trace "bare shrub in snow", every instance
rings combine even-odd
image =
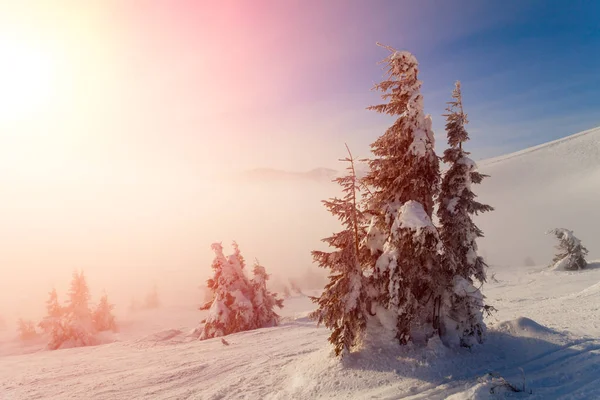
[[[369,258],[368,250],[360,245],[366,235],[366,229],[365,218],[359,207],[360,190],[354,167],[354,159],[348,149],[349,156],[343,160],[349,163],[347,168],[349,174],[334,180],[341,186],[344,194],[343,199],[335,198],[323,201],[328,211],[340,220],[344,229],[322,240],[335,250],[331,252],[312,251],[313,258],[321,267],[329,270],[329,281],[320,297],[310,298],[318,304],[318,308],[311,316],[332,330],[329,340],[334,346],[336,355],[347,353],[358,343],[366,327],[367,315],[367,303],[366,282],[362,270],[361,259]]]
[[[549,231],[547,233],[556,235],[560,243],[555,247],[558,251],[553,260],[551,267],[557,270],[577,270],[584,269],[587,265],[585,258],[589,251],[582,245],[580,240],[574,236],[573,231],[562,228],[558,228]]]
[[[17,325],[17,329],[20,340],[26,341],[34,339],[38,337],[38,334],[35,328],[35,325],[33,321],[27,320],[19,319]]]
[[[368,108],[397,118],[384,134],[370,146],[375,157],[369,161],[370,170],[363,182],[370,188],[367,205],[374,215],[368,232],[367,245],[377,259],[371,278],[374,294],[373,300],[395,321],[393,333],[401,345],[411,341],[425,343],[435,332],[435,303],[445,285],[440,258],[442,245],[436,229],[431,220],[434,204],[434,197],[438,193],[440,177],[439,160],[435,152],[431,118],[424,114],[421,82],[418,78],[418,62],[410,52],[402,52],[386,47],[391,53],[383,62],[387,65],[387,79],[373,87],[383,93],[382,98],[387,102]]]
[[[482,343],[485,331],[485,325],[482,312],[484,308],[483,296],[474,284],[476,280],[481,284],[485,283],[487,266],[482,257],[477,254],[477,239],[483,236],[482,231],[474,224],[472,216],[494,210],[491,206],[476,201],[476,196],[472,190],[472,184],[479,184],[485,176],[478,172],[475,162],[468,157],[469,153],[464,150],[463,145],[469,138],[465,125],[468,121],[463,109],[460,82],[456,82],[446,114],[446,129],[449,147],[444,153],[443,160],[449,167],[442,180],[440,193],[438,197],[439,205],[437,213],[440,224],[439,232],[445,249],[442,259],[446,276],[445,280],[452,282],[450,290],[446,290],[441,299],[439,328],[442,341],[447,345],[469,347],[477,343]]]

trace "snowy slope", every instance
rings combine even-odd
[[[591,258],[600,258],[600,224],[593,222],[598,220],[600,199],[600,127],[502,157],[479,162],[480,171],[491,176],[476,189],[481,199],[495,207],[495,211],[481,216],[476,220],[487,237],[480,242],[484,255],[494,264],[522,264],[525,257],[530,256],[539,264],[550,264],[556,239],[543,233],[552,228],[567,228],[573,230],[589,250]]]
[[[122,321],[122,332],[105,339],[114,342],[100,346],[51,352],[41,351],[41,343],[20,344],[8,334],[0,338],[0,399],[304,399],[325,398],[348,399],[482,399],[511,398],[554,399],[600,399],[600,262],[592,263],[587,270],[579,272],[552,271],[547,268],[552,256],[554,238],[543,234],[547,229],[558,227],[573,229],[590,251],[590,259],[600,258],[600,226],[598,222],[600,190],[600,129],[594,129],[530,149],[478,163],[482,172],[491,175],[478,190],[481,200],[494,206],[497,210],[476,220],[486,234],[481,252],[491,260],[490,281],[482,289],[489,302],[500,311],[488,321],[490,328],[487,344],[472,351],[447,349],[435,340],[425,349],[403,348],[387,343],[366,343],[367,349],[341,362],[333,357],[326,338],[330,332],[305,319],[313,304],[304,296],[287,299],[282,326],[227,336],[228,346],[217,339],[198,342],[187,335],[205,315],[193,307],[172,307],[135,314]],[[489,373],[532,391],[531,395],[504,393]],[[537,267],[522,267],[525,256],[530,256],[538,263]],[[299,221],[316,217],[307,211],[298,215]]]
[[[187,328],[168,320],[179,329],[165,330],[123,341],[101,346],[3,357],[0,364],[0,399],[62,399],[69,398],[120,399],[303,399],[326,398],[353,399],[445,399],[475,399],[496,398],[489,393],[496,384],[485,376],[492,371],[517,386],[521,386],[525,375],[525,388],[533,390],[532,399],[574,398],[589,399],[600,398],[600,322],[597,317],[600,305],[600,264],[593,264],[589,271],[568,273],[543,270],[539,267],[502,269],[496,271],[497,282],[490,282],[486,292],[491,303],[501,311],[489,321],[492,325],[487,344],[471,352],[449,350],[434,340],[427,349],[403,348],[388,344],[368,343],[370,351],[354,354],[342,363],[333,357],[327,341],[328,331],[308,321],[300,310],[312,308],[307,298],[295,298],[288,301],[287,319],[282,326],[227,336],[228,346],[215,339],[200,342],[187,337]],[[183,314],[190,324],[194,324],[189,315]]]

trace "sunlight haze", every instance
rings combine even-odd
[[[516,393],[533,387],[536,398],[597,398],[598,346],[600,141],[600,2],[433,0],[418,1],[292,0],[221,1],[149,0],[0,0],[0,358],[0,399],[64,398],[68,386],[72,398],[335,398],[354,399],[375,398],[488,399],[495,388],[519,381]],[[348,195],[333,206],[323,200]],[[489,347],[478,347],[489,332]],[[349,150],[355,163],[348,169]]]

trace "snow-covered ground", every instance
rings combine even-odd
[[[496,279],[486,286],[488,301],[500,311],[488,321],[490,328],[486,344],[472,351],[447,349],[437,340],[433,340],[426,349],[404,348],[388,343],[367,343],[368,349],[340,361],[333,356],[327,341],[328,330],[317,327],[304,316],[313,306],[305,296],[289,298],[283,314],[286,318],[281,326],[226,336],[227,346],[219,338],[203,341],[194,340],[187,335],[200,318],[203,312],[181,309],[167,309],[150,312],[145,317],[158,322],[151,324],[134,323],[126,325],[113,343],[94,347],[6,356],[0,361],[0,399],[137,399],[304,399],[325,398],[348,399],[475,399],[498,398],[489,392],[499,383],[486,374],[493,373],[516,385],[534,393],[527,398],[542,399],[566,398],[589,399],[600,397],[600,264],[596,263],[588,270],[580,272],[549,271],[546,267],[490,268]],[[508,393],[497,387],[500,398]]]
[[[306,296],[296,296],[286,300],[282,326],[226,336],[227,345],[218,338],[199,342],[188,335],[205,314],[193,306],[167,306],[159,310],[138,312],[121,318],[121,332],[105,337],[107,344],[52,352],[42,350],[43,343],[20,344],[11,332],[0,334],[0,399],[304,399],[325,398],[348,399],[472,399],[505,398],[560,399],[600,399],[600,262],[591,263],[587,270],[574,272],[554,271],[547,267],[551,260],[554,238],[543,235],[546,230],[557,227],[571,228],[589,250],[592,259],[600,256],[598,199],[600,195],[600,128],[521,152],[480,163],[482,172],[491,174],[479,190],[482,200],[497,209],[478,220],[486,235],[482,253],[492,261],[489,281],[482,289],[489,303],[500,311],[487,320],[489,328],[487,343],[471,351],[446,349],[438,340],[432,340],[427,348],[401,347],[390,343],[366,343],[364,350],[341,361],[333,357],[327,338],[330,332],[305,318],[314,307]],[[519,389],[525,387],[525,393],[506,392],[500,384],[503,378]],[[523,259],[528,254],[539,266],[523,267]]]

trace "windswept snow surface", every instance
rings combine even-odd
[[[307,399],[324,398],[347,399],[471,399],[524,398],[522,394],[509,393],[499,386],[500,376],[517,387],[533,391],[526,399],[600,399],[600,318],[600,263],[591,263],[588,270],[573,272],[550,271],[545,267],[491,268],[490,275],[494,274],[485,292],[489,302],[501,311],[488,321],[490,328],[486,344],[470,351],[446,349],[437,338],[425,348],[401,347],[388,342],[368,342],[365,349],[341,361],[333,356],[327,340],[330,331],[316,326],[305,317],[313,307],[307,296],[298,296],[287,300],[282,326],[228,335],[226,347],[219,338],[202,341],[195,340],[187,335],[202,313],[182,312],[180,322],[174,318],[174,309],[169,310],[164,329],[130,336],[125,340],[99,346],[7,356],[0,359],[0,399],[121,399]]]

